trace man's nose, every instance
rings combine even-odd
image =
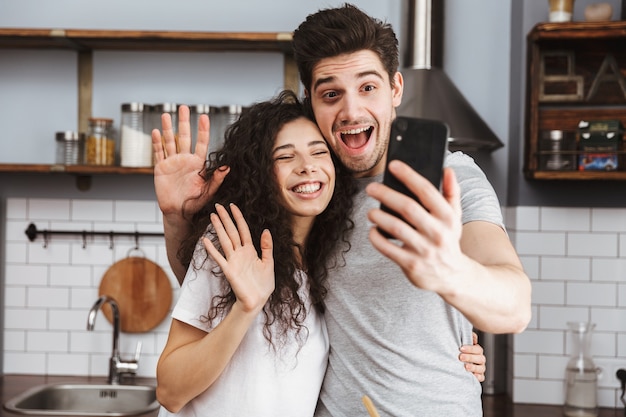
[[[358,111],[360,107],[360,103],[358,97],[353,94],[345,94],[342,99],[341,103],[340,116],[341,121],[352,121],[358,119]]]

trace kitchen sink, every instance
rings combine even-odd
[[[28,390],[5,403],[5,409],[15,413],[31,415],[74,416],[132,416],[148,413],[157,409],[159,405],[156,399],[156,387],[144,385],[74,384],[51,384],[38,386]]]

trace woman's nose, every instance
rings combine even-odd
[[[300,169],[301,171],[301,173],[306,173],[315,172],[317,169],[317,164],[313,163],[313,162],[308,160],[304,160],[302,165]]]

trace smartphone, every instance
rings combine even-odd
[[[388,146],[387,159],[387,165],[393,160],[400,160],[406,163],[440,189],[442,180],[444,159],[448,146],[449,128],[444,122],[433,120],[399,116],[392,123]],[[398,180],[386,169],[383,178],[383,184],[410,197],[419,202],[418,198],[403,184]],[[381,204],[381,209],[402,219],[399,214]],[[391,236],[379,229],[387,237]]]

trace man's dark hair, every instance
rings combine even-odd
[[[320,60],[362,50],[371,50],[377,55],[388,74],[393,87],[394,77],[399,65],[398,52],[398,41],[391,25],[371,17],[353,5],[345,3],[342,7],[323,9],[308,16],[304,22],[295,30],[293,38],[293,46],[294,54],[301,80],[305,89],[311,92],[313,68]]]

